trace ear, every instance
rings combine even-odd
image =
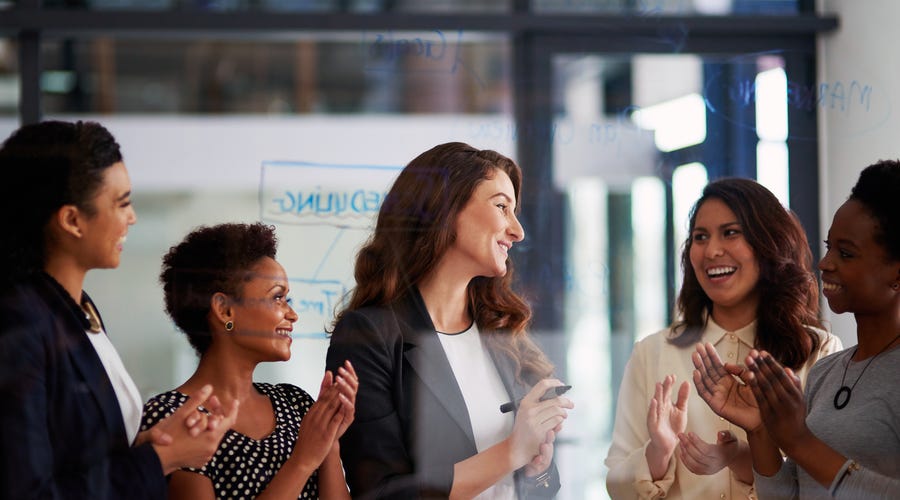
[[[85,217],[75,205],[69,204],[62,206],[55,214],[54,220],[59,230],[76,238],[80,239],[83,235],[82,224]]]
[[[210,308],[210,313],[213,321],[223,326],[228,321],[234,321],[234,314],[231,297],[221,292],[217,292],[211,297]]]

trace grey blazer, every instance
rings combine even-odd
[[[388,307],[365,307],[345,314],[333,332],[327,356],[326,367],[333,372],[349,358],[360,379],[355,420],[341,440],[341,455],[352,495],[356,498],[447,498],[452,485],[454,464],[478,453],[465,402],[418,290],[414,288]],[[522,397],[529,388],[515,382],[513,361],[502,353],[490,352],[511,400]],[[553,464],[547,488],[527,486],[522,469],[515,473],[519,498],[552,498],[559,489],[558,472]]]

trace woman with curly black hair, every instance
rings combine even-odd
[[[258,224],[224,224],[196,229],[165,255],[160,279],[164,288],[166,310],[201,358],[194,374],[177,389],[154,397],[145,405],[143,427],[147,429],[185,403],[194,388],[213,383],[222,402],[240,401],[241,412],[235,424],[225,435],[215,455],[204,466],[175,471],[169,481],[169,497],[174,499],[253,498],[349,498],[340,463],[338,439],[353,420],[355,398],[358,382],[349,361],[324,375],[317,402],[296,385],[255,383],[252,375],[258,363],[290,359],[292,324],[299,318],[289,303],[289,281],[282,266],[275,260],[277,243],[272,227]]]

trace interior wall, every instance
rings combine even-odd
[[[821,235],[826,235],[834,212],[846,199],[861,170],[879,159],[900,159],[900,59],[896,55],[895,48],[900,41],[897,21],[900,17],[900,3],[893,0],[818,0],[817,7],[820,13],[837,13],[840,25],[836,31],[819,37],[818,45],[819,55],[818,82],[820,180],[820,217]],[[833,315],[825,304],[824,310],[834,333],[842,338],[845,346],[856,345],[855,323],[851,315]]]

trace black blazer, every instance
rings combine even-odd
[[[447,358],[418,290],[414,289],[388,307],[367,307],[347,312],[335,327],[327,354],[326,368],[334,371],[349,358],[361,380],[357,396],[355,421],[341,439],[340,451],[353,497],[380,498],[446,498],[452,486],[454,464],[474,455],[477,451],[466,405]],[[501,353],[490,352],[511,400],[522,397],[529,388],[515,382],[513,361]],[[553,497],[560,487],[556,467],[551,465],[550,488],[527,487],[522,470],[515,473],[519,498]]]
[[[48,276],[43,275],[4,291],[0,297],[0,498],[21,499],[31,498],[130,499],[166,498],[166,484],[158,457],[149,444],[133,447],[128,442],[119,404],[101,361],[85,333],[88,323],[81,309],[58,283]]]

